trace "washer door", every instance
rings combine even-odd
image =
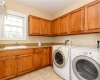
[[[72,63],[72,67],[75,74],[79,80],[100,80],[100,66],[97,62],[90,58],[85,56],[79,56],[75,58]]]
[[[54,51],[53,55],[54,63],[57,67],[61,68],[65,66],[65,59],[64,55],[62,51],[57,50],[55,51]]]

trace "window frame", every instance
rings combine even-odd
[[[17,12],[9,10],[7,10],[7,14],[15,15],[16,16],[20,16],[24,18],[23,25],[24,29],[23,27],[23,38],[5,38],[3,37],[4,31],[3,33],[4,29],[3,31],[4,27],[4,17],[2,15],[2,21],[1,19],[2,23],[1,21],[0,35],[0,40],[26,40],[26,15],[22,13]]]

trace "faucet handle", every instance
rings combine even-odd
[[[13,46],[18,46],[20,45],[16,42]]]

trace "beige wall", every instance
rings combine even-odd
[[[90,2],[95,1],[93,0],[76,0],[75,2],[65,8],[53,15],[50,15],[41,11],[38,10],[25,5],[17,2],[11,1],[12,2],[7,2],[7,4],[6,4],[8,9],[23,13],[27,15],[28,16],[30,14],[44,18],[49,19],[49,20],[54,19],[67,13],[84,5]],[[32,43],[30,42],[35,43],[37,43],[38,38],[41,42],[51,42],[60,43],[64,43],[65,39],[65,38],[69,38],[74,41],[72,43],[73,45],[86,46],[91,46],[96,47],[96,40],[99,39],[100,39],[100,33],[96,33],[94,34],[88,34],[74,35],[65,36],[55,37],[51,38],[53,37],[43,37],[33,36],[29,37],[27,33],[27,40],[25,41],[18,41],[16,42],[23,43]],[[6,43],[14,43],[17,41],[0,41],[1,44]]]
[[[52,19],[54,19],[61,16],[74,10],[87,4],[93,1],[96,1],[94,0],[75,0],[73,3],[61,10],[53,15],[52,14]]]
[[[38,17],[41,17],[41,18],[48,19],[48,20],[51,20],[52,19],[52,16],[50,14],[47,14],[48,13],[43,12],[34,8],[30,7],[21,3],[15,2],[14,0],[6,0],[7,2],[6,2],[6,6],[8,10],[12,10],[18,12],[26,14],[26,16],[27,16],[31,14],[31,15],[38,16]],[[52,38],[51,37],[38,37],[38,36],[28,36],[28,31],[27,31],[27,40],[24,40],[24,41],[0,41],[0,44],[11,44],[11,43],[15,43],[18,42],[18,43],[37,43],[38,38],[42,42],[44,43],[52,42]],[[27,26],[27,28],[29,27]],[[28,29],[27,29],[28,30]]]
[[[54,42],[59,43],[64,43],[66,39],[68,39],[72,40],[72,45],[84,46],[88,46],[95,47],[97,46],[96,41],[98,38],[100,41],[100,33],[95,33],[93,34],[84,34],[76,35],[64,36],[56,37],[54,38]],[[71,42],[68,42],[68,44],[71,44]]]

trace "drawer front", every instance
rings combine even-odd
[[[33,50],[34,53],[38,53],[43,51],[43,48],[34,48],[34,52]]]
[[[24,49],[22,50],[18,50],[6,51],[1,51],[0,54],[0,58],[5,57],[15,56],[20,55],[33,53],[33,49]]]

